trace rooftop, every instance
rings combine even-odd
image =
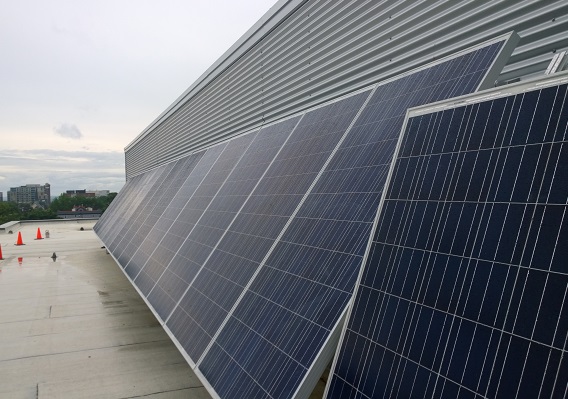
[[[127,398],[142,397],[155,399],[190,398],[209,398],[209,395],[148,308],[102,245],[92,230],[95,221],[68,221],[46,222],[37,221],[29,224],[17,224],[10,227],[12,234],[0,232],[0,243],[4,259],[0,261],[0,397],[19,398]],[[19,231],[25,245],[16,246]],[[36,240],[38,227],[44,239]],[[54,251],[57,257],[52,259]]]

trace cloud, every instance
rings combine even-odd
[[[53,129],[55,133],[65,138],[78,139],[82,139],[83,135],[79,129],[75,124],[63,123],[58,127],[56,127]]]

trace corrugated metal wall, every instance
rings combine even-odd
[[[519,34],[521,41],[499,79],[500,83],[544,72],[555,52],[568,49],[568,1],[471,0],[467,1],[333,0],[281,1],[167,110],[126,148],[126,173],[128,178],[266,122],[270,122],[429,62],[512,30]]]

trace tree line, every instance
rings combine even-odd
[[[57,211],[70,211],[75,206],[80,206],[89,207],[95,210],[105,211],[117,194],[118,193],[110,193],[106,196],[94,197],[68,197],[64,193],[52,201],[48,209],[40,208],[42,207],[33,208],[31,204],[20,204],[12,202],[0,202],[0,224],[12,221],[23,220],[32,220],[53,219],[57,218]]]

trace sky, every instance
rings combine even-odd
[[[52,197],[76,189],[119,191],[125,182],[124,161],[124,148],[172,103],[235,42],[275,4],[277,0],[159,0],[49,0],[0,0],[0,144],[0,190],[6,199],[8,188],[28,184],[50,184]]]

